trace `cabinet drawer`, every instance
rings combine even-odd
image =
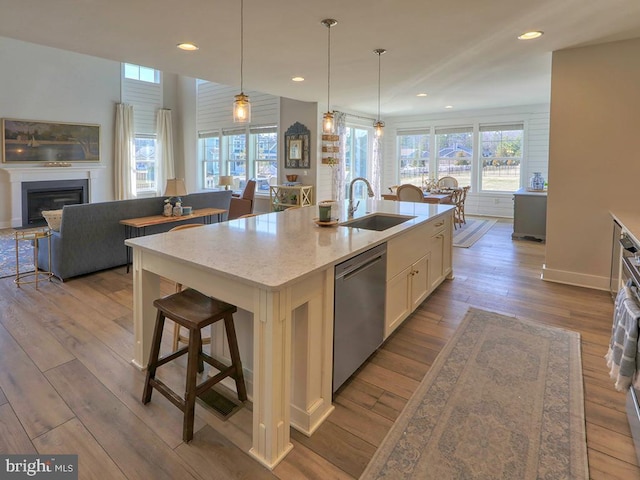
[[[429,223],[430,233],[430,237],[440,233],[446,229],[449,225],[451,221],[451,216],[450,214],[431,220]]]
[[[388,241],[387,246],[387,280],[389,280],[429,252],[430,246],[430,240],[431,222],[421,225],[399,236]]]

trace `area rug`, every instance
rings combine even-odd
[[[471,308],[455,334],[442,351],[380,446],[360,479],[542,479],[546,478],[587,479],[588,475],[580,344],[579,333],[534,324],[511,317]]]
[[[466,217],[466,224],[462,224],[462,226],[458,226],[454,231],[453,240],[453,246],[457,247],[468,248],[472,246],[476,242],[498,221],[494,219],[482,218],[472,218]]]
[[[16,258],[14,229],[0,229],[0,278],[2,278],[16,275]],[[33,258],[33,248],[30,241],[21,241],[19,244],[19,250],[20,272],[23,273],[34,271]]]

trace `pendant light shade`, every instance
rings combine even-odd
[[[328,75],[327,88],[327,112],[323,116],[323,134],[332,134],[334,131],[334,118],[333,113],[330,109],[330,87],[331,71],[330,67],[331,53],[331,27],[335,26],[338,22],[334,19],[325,19],[321,22],[328,30],[328,67],[327,71]]]
[[[243,91],[243,66],[244,44],[244,0],[240,0],[241,7],[240,18],[241,50],[240,61],[240,79],[241,93],[234,96],[233,113],[233,119],[234,123],[249,123],[251,120],[251,106],[249,98]]]
[[[373,126],[374,126],[375,133],[376,137],[382,137],[385,124],[380,119],[380,96],[381,74],[381,55],[387,52],[385,49],[377,49],[373,51],[378,57],[378,85],[377,108],[377,119]]]

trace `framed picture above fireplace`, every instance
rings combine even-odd
[[[34,120],[2,119],[2,161],[26,163],[37,162],[100,162],[100,125],[40,121]]]

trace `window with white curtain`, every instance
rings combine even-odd
[[[358,177],[367,177],[370,158],[370,141],[372,133],[372,128],[368,128],[347,126],[346,131],[345,164],[345,184],[348,185],[351,180]],[[358,182],[354,187],[354,198],[367,198],[367,192],[363,182]],[[348,188],[345,193],[348,197]]]
[[[122,64],[122,101],[133,106],[135,141],[135,155],[136,195],[155,195],[157,188],[156,173],[157,169],[156,146],[156,118],[157,110],[162,108],[163,101],[161,72],[150,68],[131,64]]]

